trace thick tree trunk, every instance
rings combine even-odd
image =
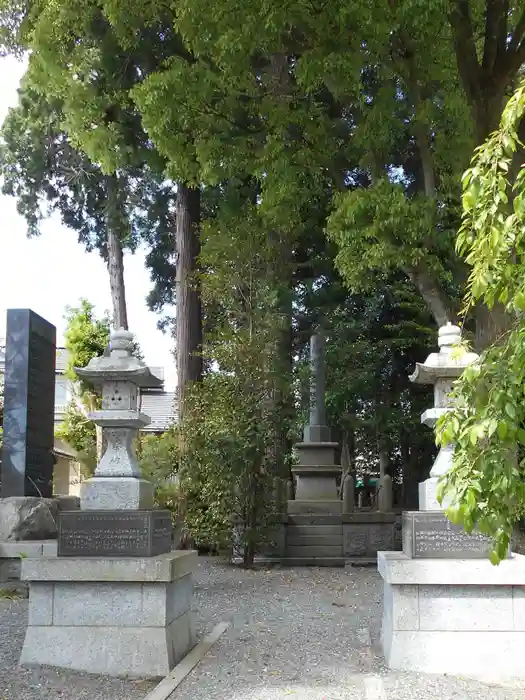
[[[124,264],[122,242],[123,233],[122,228],[125,219],[122,215],[121,204],[119,198],[119,184],[117,175],[111,175],[106,178],[107,194],[106,226],[107,230],[107,264],[109,276],[113,315],[113,323],[116,330],[122,328],[128,331],[128,324],[124,277]]]
[[[181,419],[184,414],[184,405],[185,391],[191,383],[200,381],[202,377],[202,315],[200,286],[197,274],[200,249],[199,227],[200,215],[200,191],[183,184],[178,185],[176,213],[176,354],[179,413]]]
[[[421,261],[417,266],[409,267],[405,267],[403,270],[417,289],[426,303],[436,322],[439,327],[455,320],[455,314],[450,310],[447,298],[436,279],[432,275],[424,261]]]

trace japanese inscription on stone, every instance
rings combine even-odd
[[[172,518],[168,511],[120,511],[79,511],[59,513],[58,556],[154,556],[171,550]]]
[[[452,524],[446,517],[444,513],[438,512],[411,512],[403,514],[403,552],[413,558],[487,558],[490,550],[490,540],[485,536],[479,533],[466,533],[461,526]]]

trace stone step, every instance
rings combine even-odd
[[[301,546],[291,546],[287,545],[286,552],[286,557],[299,558],[333,557],[342,557],[343,553],[343,549],[342,545],[329,545],[315,546],[311,545]]]
[[[318,501],[308,500],[290,500],[287,504],[287,510],[290,515],[330,516],[340,517],[342,513],[342,501],[338,500],[322,500]]]
[[[342,537],[342,524],[332,525],[315,525],[289,524],[287,530],[287,538],[293,537],[312,536],[338,536]]]
[[[289,525],[338,525],[342,527],[342,520],[340,515],[330,515],[304,514],[302,515],[288,515],[288,521]]]
[[[286,557],[281,559],[281,565],[291,567],[300,566],[323,567],[345,567],[345,561],[344,557],[328,557]]]
[[[337,546],[342,547],[343,540],[342,533],[334,535],[316,535],[294,534],[288,532],[286,540],[288,547],[301,546]]]

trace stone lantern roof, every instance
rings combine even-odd
[[[468,352],[459,352],[454,355],[454,347],[461,342],[461,329],[450,322],[440,328],[438,334],[438,340],[439,352],[430,354],[424,363],[416,363],[415,371],[409,376],[410,382],[425,384],[435,384],[438,379],[454,379],[459,378],[466,367],[477,361],[479,357],[476,353]]]
[[[123,329],[119,329],[111,334],[108,352],[100,357],[93,358],[85,368],[74,368],[79,377],[88,381],[95,386],[99,386],[109,381],[126,381],[140,387],[162,387],[162,380],[151,373],[150,369],[146,366],[144,362],[132,355],[134,337],[132,333]]]

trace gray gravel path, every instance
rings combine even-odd
[[[199,634],[208,633],[219,621],[230,620],[231,626],[201,663],[172,695],[169,700],[343,700],[485,700],[525,700],[525,689],[500,687],[457,678],[391,672],[383,666],[377,644],[379,635],[382,604],[381,579],[374,568],[319,569],[307,568],[246,571],[230,568],[213,559],[200,559],[196,578],[195,609]]]
[[[121,680],[87,674],[73,673],[50,668],[42,669],[21,669],[17,664],[23,642],[27,620],[27,600],[10,600],[0,599],[0,700],[142,700],[147,693],[155,684],[151,681],[141,681]]]

